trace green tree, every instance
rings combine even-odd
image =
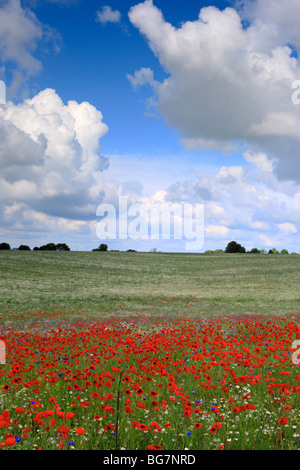
[[[246,251],[246,249],[242,246],[236,242],[234,241],[230,241],[232,242],[229,242],[225,250],[225,253],[245,253]]]
[[[10,250],[10,245],[8,243],[2,242],[4,243],[0,243],[0,250]]]
[[[30,251],[30,247],[26,245],[23,245],[21,244],[18,249],[18,250],[25,251]]]
[[[289,254],[288,250],[284,249],[282,249],[280,253],[283,254]]]
[[[70,248],[64,243],[60,243],[56,245],[56,250],[59,251],[70,251]]]
[[[101,244],[100,244],[98,248],[91,250],[94,251],[108,251],[108,245],[103,243]]]
[[[40,247],[40,250],[45,251],[56,251],[56,245],[53,243],[49,243]]]

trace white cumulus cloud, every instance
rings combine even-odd
[[[33,97],[18,104],[8,102],[6,106],[0,108],[1,137],[0,150],[1,182],[0,199],[8,204],[21,201],[37,212],[42,211],[49,215],[67,218],[91,218],[95,213],[95,208],[105,197],[105,180],[102,172],[108,167],[108,159],[102,156],[100,141],[108,131],[101,112],[88,102],[78,103],[72,100],[65,104],[53,89],[45,89]]]
[[[295,18],[299,18],[299,2],[295,0],[279,1],[258,0],[244,3],[248,6],[240,9],[226,8],[222,11],[213,6],[201,8],[198,19],[183,22],[178,28],[165,21],[163,13],[149,0],[132,7],[129,13],[129,19],[142,34],[168,76],[158,84],[153,76],[155,94],[158,102],[158,110],[168,125],[180,131],[181,139],[187,149],[198,148],[213,148],[228,152],[231,146],[242,141],[256,154],[266,154],[268,160],[275,162],[274,168],[278,178],[300,181],[299,147],[300,143],[300,119],[298,109],[292,102],[292,83],[300,77],[299,61],[293,54],[293,46],[298,48],[299,26]],[[247,17],[250,24],[245,28],[243,21]],[[140,72],[136,71],[132,77],[138,77]],[[148,69],[147,76],[151,77]]]

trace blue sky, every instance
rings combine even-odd
[[[32,248],[51,241],[68,243],[72,249],[90,250],[104,241],[98,239],[96,209],[101,204],[110,204],[117,208],[119,197],[126,196],[129,204],[139,203],[148,208],[156,204],[202,204],[205,210],[203,250],[224,248],[229,241],[236,240],[248,248],[283,248],[299,252],[300,207],[299,128],[299,106],[292,102],[292,84],[300,79],[299,59],[300,31],[296,19],[300,11],[298,2],[288,0],[288,9],[278,0],[213,1],[125,0],[114,1],[76,0],[0,0],[0,79],[6,83],[7,101],[0,109],[0,237],[14,247],[26,242]],[[185,251],[184,240],[153,240],[107,239],[108,248],[171,251]]]
[[[121,11],[120,23],[107,23],[103,25],[95,21],[98,12],[105,3],[86,0],[74,2],[66,6],[44,2],[34,10],[40,21],[55,29],[61,38],[56,39],[61,50],[56,55],[53,50],[39,56],[45,70],[39,75],[37,83],[35,76],[32,82],[37,84],[39,90],[49,87],[54,88],[65,102],[69,100],[87,101],[100,109],[110,130],[102,144],[103,153],[158,153],[162,152],[183,153],[178,143],[178,132],[163,125],[163,119],[150,119],[145,116],[145,101],[149,95],[149,90],[139,89],[135,95],[126,76],[143,67],[151,67],[159,81],[169,76],[152,53],[142,35],[131,23],[128,17],[128,10],[138,2],[123,0],[108,3],[113,10]],[[154,4],[164,12],[166,20],[175,25],[187,20],[194,20],[199,12],[199,6],[209,6],[212,2],[187,2],[162,0]],[[231,4],[227,0],[212,3],[222,9]],[[134,121],[134,127],[130,124]]]

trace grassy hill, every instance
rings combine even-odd
[[[300,311],[300,255],[207,254],[134,253],[120,252],[37,252],[1,251],[0,256],[0,310],[8,321],[10,314],[46,310],[66,310],[70,315],[105,316],[113,314],[190,315],[201,315],[243,313],[279,314]]]

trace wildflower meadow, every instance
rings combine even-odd
[[[1,384],[0,447],[6,449],[12,448],[128,450],[159,449],[165,450],[208,449],[300,449],[300,371],[291,359],[294,351],[291,347],[294,340],[300,338],[299,315],[291,317],[263,318],[256,316],[213,317],[208,320],[190,321],[185,317],[172,322],[159,318],[144,323],[143,318],[113,319],[105,322],[58,323],[63,319],[63,314],[44,313],[56,317],[56,327],[42,326],[24,332],[11,328],[0,336],[7,346],[7,363],[0,368]]]
[[[201,313],[200,301],[189,316],[187,309],[180,314],[177,308],[175,315],[147,311],[119,314],[112,312],[88,317],[84,311],[46,310],[1,314],[0,340],[5,347],[5,358],[0,365],[0,446],[1,450],[144,450],[178,451],[193,450],[300,450],[300,372],[296,340],[300,340],[300,314],[295,311],[277,314],[240,313],[236,311]]]

